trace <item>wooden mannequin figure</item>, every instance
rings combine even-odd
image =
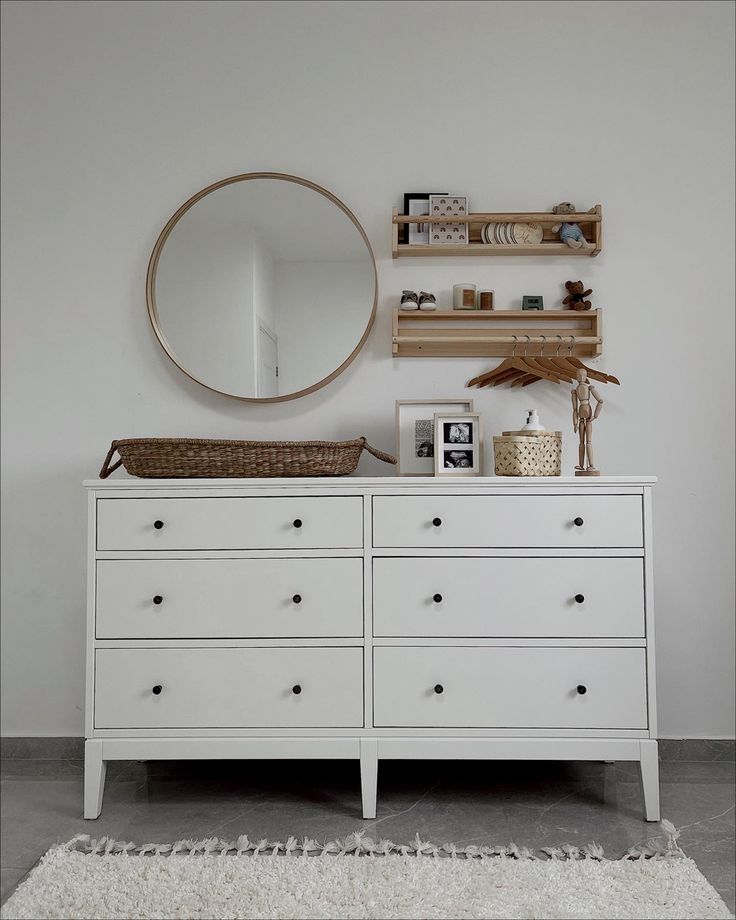
[[[599,416],[602,410],[603,400],[595,387],[591,385],[588,379],[586,370],[578,369],[576,376],[578,381],[571,391],[573,410],[573,430],[579,434],[579,462],[575,469],[575,476],[599,476],[600,472],[595,466],[592,447],[593,423]],[[595,410],[591,406],[591,396],[596,402]]]

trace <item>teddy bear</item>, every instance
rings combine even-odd
[[[584,289],[583,281],[579,280],[575,282],[568,281],[564,284],[568,292],[568,296],[564,298],[563,305],[568,305],[571,310],[580,311],[590,310],[592,305],[590,300],[584,299],[592,293],[592,289]]]
[[[553,232],[559,232],[560,241],[572,248],[588,248],[590,244],[588,244],[578,224],[574,223],[559,223],[552,226]],[[577,212],[575,206],[569,202],[562,202],[553,207],[553,213],[563,215]]]

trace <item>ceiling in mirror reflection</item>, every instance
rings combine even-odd
[[[260,178],[237,182],[214,190],[195,203],[175,224],[160,253],[155,280],[155,295],[159,337],[174,361],[191,376],[213,389],[244,398],[283,398],[315,387],[339,369],[360,345],[371,322],[375,304],[375,268],[372,255],[358,226],[338,205],[313,188],[280,179]]]

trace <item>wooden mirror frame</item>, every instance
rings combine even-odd
[[[167,356],[187,377],[209,390],[246,402],[263,404],[289,401],[317,391],[339,376],[353,361],[365,344],[375,321],[378,295],[378,279],[375,258],[369,239],[358,219],[342,201],[321,186],[302,178],[287,174],[268,172],[254,172],[231,176],[205,187],[190,198],[176,211],[163,228],[154,246],[149,262],[146,280],[146,295],[148,314],[154,333]],[[350,220],[361,235],[371,259],[374,278],[374,293],[371,313],[362,336],[354,350],[335,370],[318,382],[298,391],[282,396],[258,398],[242,396],[221,390],[206,383],[188,370],[180,363],[165,336],[159,320],[155,294],[156,277],[159,259],[164,246],[173,229],[186,212],[203,197],[228,185],[253,179],[275,179],[290,182],[308,188],[325,197],[340,209]]]

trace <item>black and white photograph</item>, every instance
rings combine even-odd
[[[473,413],[473,400],[461,398],[442,398],[438,399],[396,400],[396,454],[398,461],[398,476],[434,476],[436,455],[435,416],[438,412],[449,420],[459,417],[462,422],[466,413]],[[455,443],[473,443],[459,441]]]
[[[477,413],[469,412],[452,415],[437,413],[434,418],[435,441],[434,445],[435,459],[435,476],[482,476],[482,445],[480,417]]]
[[[443,462],[445,469],[470,469],[474,466],[473,459],[473,450],[444,450]]]
[[[451,422],[444,424],[443,437],[444,443],[453,444],[473,444],[473,424],[466,422]]]
[[[434,458],[434,423],[433,418],[428,418],[424,419],[417,419],[415,422],[415,438],[416,456],[424,458],[429,457]]]

